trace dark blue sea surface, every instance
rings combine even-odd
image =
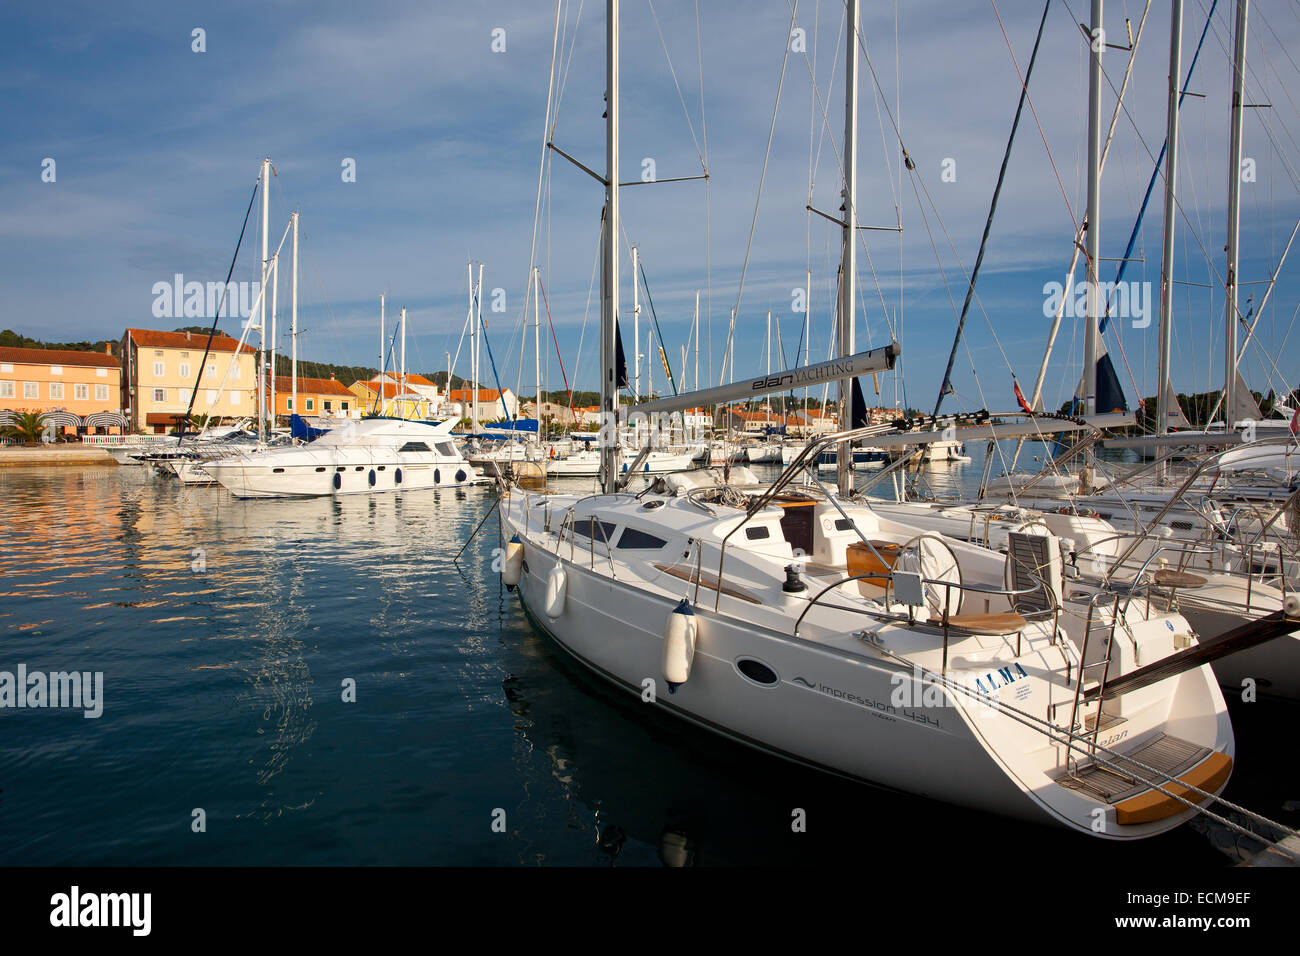
[[[492,516],[458,562],[454,557],[495,501],[490,487],[328,499],[239,501],[217,488],[185,488],[133,468],[0,469],[0,670],[103,672],[103,715],[89,720],[78,710],[0,709],[0,865],[73,864],[847,865],[886,868],[894,861],[936,858],[1021,854],[1028,865],[1059,849],[1073,863],[1215,868],[1233,862],[1193,827],[1136,844],[1102,842],[838,780],[720,740],[604,687],[533,630],[491,566],[499,532]],[[1297,797],[1292,759],[1283,779],[1263,768],[1277,723],[1294,724],[1295,709],[1243,704],[1239,767],[1228,794],[1283,820],[1282,801]],[[806,812],[806,833],[791,830],[796,809]],[[347,681],[355,681],[355,702],[344,702]],[[195,833],[195,810],[202,810],[206,829]]]

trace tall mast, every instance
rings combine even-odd
[[[480,354],[481,349],[480,338],[482,327],[482,282],[484,265],[480,264],[475,296],[475,321],[473,351],[473,371],[472,398],[472,422],[473,430],[476,434],[479,429],[479,388]]]
[[[400,370],[398,402],[397,406],[400,417],[405,418],[407,417],[403,411],[406,391],[406,358],[405,354],[406,336],[406,310],[404,306],[400,311],[401,344],[400,351]]]
[[[699,301],[700,291],[697,290],[695,296],[694,323],[693,333],[694,341],[694,368],[695,390],[699,391]]]
[[[616,489],[619,459],[615,336],[619,302],[618,259],[620,219],[618,174],[619,166],[619,0],[607,0],[607,96],[606,220],[604,230],[601,347],[602,466],[602,490],[612,494]]]
[[[1225,430],[1232,429],[1236,411],[1238,293],[1237,275],[1239,263],[1239,198],[1243,136],[1243,94],[1249,0],[1238,0],[1235,31],[1229,165],[1226,288],[1224,412]]]
[[[1159,336],[1157,412],[1157,435],[1165,435],[1168,431],[1168,395],[1170,387],[1171,334],[1172,316],[1172,277],[1176,210],[1175,203],[1178,151],[1181,68],[1181,45],[1183,0],[1172,0],[1166,143],[1167,147],[1164,206],[1164,228],[1162,252]]]
[[[381,292],[380,339],[380,365],[376,395],[376,409],[378,414],[386,414],[387,409],[384,399],[384,384],[386,380],[386,348],[385,325],[385,296]]]
[[[536,388],[535,400],[538,429],[538,441],[541,441],[542,399],[542,380],[540,358],[540,280],[539,267],[534,266],[534,333]]]
[[[857,121],[858,30],[859,24],[858,0],[847,0],[846,108],[844,158],[844,214],[841,295],[838,319],[839,355],[843,357],[854,354],[857,209],[857,172],[856,167]],[[837,445],[837,471],[839,493],[846,496],[852,493],[852,447],[845,442]],[[838,404],[839,426],[842,430],[851,426],[851,379],[840,379],[838,385]]]
[[[268,157],[262,161],[261,178],[262,187],[261,288],[262,293],[259,308],[259,341],[257,399],[256,406],[258,415],[257,434],[260,443],[265,437],[264,408],[265,394],[266,301],[265,290],[268,272],[269,190],[269,179],[270,161]]]
[[[1102,55],[1105,46],[1103,28],[1103,0],[1091,0],[1088,120],[1088,172],[1086,226],[1087,319],[1086,324],[1083,374],[1085,414],[1096,414],[1096,366],[1098,361],[1100,312],[1102,305],[1099,282],[1100,262],[1100,183],[1101,137]]]
[[[639,259],[637,246],[632,247],[633,297],[633,321],[634,361],[633,384],[634,402],[639,402],[641,398],[641,354],[639,350],[639,316],[640,310],[638,269]],[[650,362],[650,354],[648,350],[645,356]]]
[[[271,270],[272,296],[269,357],[270,370],[268,380],[269,389],[270,425],[273,431],[276,417],[276,365],[275,361],[277,337],[278,291],[278,251],[272,258],[273,265]]]
[[[297,342],[298,265],[299,214],[295,211],[292,215],[292,271],[291,294],[291,404],[293,412],[297,413],[298,408],[297,395]]]

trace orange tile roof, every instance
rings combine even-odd
[[[308,378],[300,375],[297,380],[299,393],[329,394],[355,397],[354,393],[335,379]],[[292,389],[292,378],[288,376],[276,376],[275,383],[277,392],[287,395]]]
[[[459,401],[473,401],[472,389],[453,389],[449,395],[449,400],[454,402]],[[478,401],[483,402],[483,401],[494,402],[500,399],[500,392],[496,390],[478,389]]]
[[[202,349],[208,343],[206,334],[128,328],[125,333],[141,348]],[[235,352],[239,341],[219,331],[212,337],[211,350],[225,352]]]
[[[0,348],[0,362],[19,364],[40,365],[58,365],[78,367],[92,367],[119,368],[120,363],[117,358],[102,352],[79,351],[75,350],[14,348]]]
[[[370,379],[370,381],[359,381],[354,383],[353,387],[359,385],[373,393],[379,392],[385,398],[394,398],[401,394],[409,395],[411,401],[428,401],[423,397],[411,392],[401,393],[397,383],[385,381],[380,388],[380,383]]]

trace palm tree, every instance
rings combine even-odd
[[[42,441],[44,427],[41,422],[41,413],[16,411],[12,413],[12,421],[0,430],[0,434],[7,438],[16,439],[25,443],[38,443]]]

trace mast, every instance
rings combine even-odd
[[[633,389],[635,401],[640,401],[641,391],[641,354],[639,350],[639,316],[640,310],[638,268],[639,260],[638,247],[632,247],[633,297],[633,324],[634,356]],[[650,354],[647,350],[646,357],[649,364]]]
[[[1230,133],[1226,286],[1224,409],[1225,432],[1230,431],[1234,424],[1237,395],[1237,324],[1239,315],[1237,274],[1239,263],[1239,199],[1243,137],[1243,94],[1249,0],[1238,0],[1237,5],[1233,67],[1233,84]]]
[[[618,239],[620,222],[618,170],[619,163],[619,0],[607,0],[607,65],[606,218],[603,241],[601,349],[601,387],[602,427],[601,458],[602,488],[605,493],[615,493],[619,460],[617,421],[617,395],[615,339],[619,300],[618,275]]]
[[[857,210],[857,172],[856,168],[858,44],[859,15],[858,0],[847,0],[846,108],[844,156],[844,212],[841,295],[838,319],[839,356],[846,357],[854,353]],[[852,493],[852,447],[847,443],[838,443],[837,448],[837,469],[839,494],[846,496]],[[845,378],[838,382],[838,420],[840,429],[851,427],[851,379]]]
[[[387,409],[383,394],[386,377],[386,349],[385,326],[385,296],[381,292],[380,339],[380,365],[376,395],[376,408],[377,414],[385,414]]]
[[[261,284],[262,293],[259,310],[259,341],[257,395],[256,405],[258,416],[257,432],[259,443],[265,440],[264,404],[265,400],[265,376],[266,304],[265,289],[268,273],[269,209],[269,178],[270,162],[269,158],[264,158],[261,171],[262,193]]]
[[[1096,414],[1096,365],[1098,360],[1100,311],[1102,307],[1099,282],[1100,258],[1100,194],[1102,53],[1105,46],[1102,29],[1103,0],[1091,0],[1090,56],[1089,61],[1087,226],[1086,236],[1087,314],[1084,357],[1083,388],[1086,414]]]
[[[400,331],[401,335],[399,393],[397,397],[397,404],[399,416],[403,418],[407,417],[403,412],[406,389],[406,358],[405,354],[406,336],[406,310],[404,306],[400,311]]]
[[[699,391],[699,302],[700,290],[697,290],[695,296],[694,323],[693,333],[694,341],[694,368],[695,390]]]
[[[472,412],[472,420],[473,430],[476,434],[479,429],[479,383],[482,322],[481,314],[482,310],[482,285],[484,264],[480,264],[475,296],[475,328],[473,346],[473,357]]]
[[[1183,0],[1172,0],[1166,143],[1167,147],[1164,206],[1164,228],[1162,252],[1160,313],[1159,320],[1158,388],[1157,397],[1157,435],[1165,435],[1168,431],[1168,394],[1170,386],[1172,303],[1172,277],[1176,210],[1175,205],[1178,153],[1181,65],[1181,45]]]
[[[297,341],[298,263],[299,214],[295,211],[292,215],[292,268],[291,297],[291,401],[292,411],[296,414],[298,409],[297,394]]]
[[[540,359],[540,280],[539,267],[534,266],[534,335],[535,357],[536,393],[535,399],[538,430],[538,442],[541,442],[542,400],[542,377]]]
[[[278,251],[272,258],[273,265],[271,270],[272,298],[269,359],[270,357],[270,369],[268,381],[269,389],[270,427],[273,432],[276,418],[276,365],[275,361],[277,337],[278,291]]]

